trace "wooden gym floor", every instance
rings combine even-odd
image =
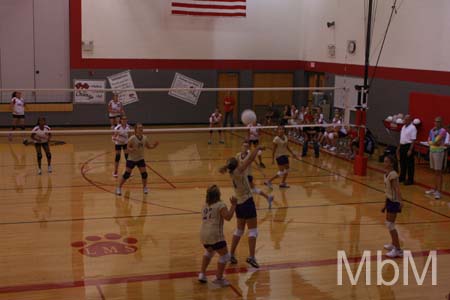
[[[246,266],[247,242],[244,238],[238,248],[239,265],[228,267],[227,277],[233,285],[229,288],[216,288],[212,284],[200,285],[196,279],[204,250],[199,241],[200,211],[207,185],[219,183],[226,203],[232,192],[228,176],[219,174],[218,169],[226,159],[239,151],[242,140],[238,133],[226,135],[226,145],[207,145],[206,133],[185,133],[179,134],[153,135],[161,143],[160,147],[145,154],[150,169],[150,195],[143,195],[137,170],[124,188],[124,196],[118,197],[113,193],[117,181],[111,176],[113,169],[113,147],[109,136],[72,136],[54,137],[67,143],[52,147],[54,173],[37,175],[35,152],[33,146],[23,146],[17,136],[11,144],[2,136],[0,147],[0,234],[3,243],[0,249],[0,299],[288,299],[444,299],[450,292],[450,176],[445,175],[446,195],[439,201],[426,197],[424,185],[431,184],[430,174],[425,165],[417,167],[417,180],[421,185],[401,188],[406,201],[397,226],[404,248],[412,251],[420,274],[429,250],[437,250],[438,286],[431,286],[431,274],[427,275],[423,286],[418,286],[414,280],[407,286],[400,285],[404,274],[394,286],[376,286],[376,262],[371,263],[372,285],[365,285],[364,270],[357,286],[351,286],[347,277],[342,287],[337,285],[337,250],[345,250],[348,257],[361,257],[363,250],[371,250],[373,258],[389,239],[381,209],[384,201],[382,173],[377,170],[382,166],[371,160],[367,178],[352,176],[352,163],[324,153],[317,159],[310,157],[292,163],[289,180],[291,189],[282,191],[274,185],[275,204],[272,210],[268,210],[264,198],[256,197],[260,235],[257,244],[257,257],[262,267],[257,271]],[[266,151],[263,157],[268,168],[254,170],[257,185],[266,190],[261,181],[276,172]],[[234,219],[225,226],[228,242],[235,227]],[[393,277],[393,268],[385,267],[382,274],[386,280]],[[210,267],[212,280],[217,256]],[[264,142],[270,146],[270,137],[264,136]],[[359,264],[351,264],[355,273]]]

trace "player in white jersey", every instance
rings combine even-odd
[[[297,155],[295,155],[288,145],[289,141],[288,137],[285,133],[285,129],[283,126],[279,126],[277,130],[277,135],[273,140],[273,144],[272,163],[274,164],[276,158],[276,160],[279,170],[272,178],[263,183],[272,189],[272,181],[279,177],[283,178],[279,186],[281,188],[289,188],[289,186],[286,182],[289,170],[289,156],[288,158],[289,152],[296,159],[298,159]]]
[[[16,91],[12,93],[12,99],[11,97],[10,107],[12,114],[13,119],[12,122],[12,130],[15,131],[17,126],[21,128],[21,130],[25,130],[25,122],[24,124],[25,116],[25,109],[26,105],[21,93]],[[26,138],[24,138],[23,143],[26,144],[28,142]],[[12,135],[9,135],[9,139],[11,142],[12,138]]]
[[[120,124],[115,127],[113,135],[113,140],[115,144],[115,167],[113,175],[114,177],[118,177],[118,168],[121,156],[121,151],[123,150],[126,161],[128,158],[128,153],[127,148],[129,133],[132,129],[130,125],[127,124],[127,118],[125,115],[121,115]]]
[[[269,206],[269,209],[271,209],[273,200],[275,198],[271,195],[268,195],[260,189],[256,187],[253,180],[252,165],[250,164],[247,170],[247,176],[250,186],[252,189],[253,193],[263,196],[267,201]],[[244,141],[241,147],[241,152],[237,153],[236,157],[239,161],[242,164],[250,155],[250,144],[248,141]],[[261,151],[259,151],[257,156],[260,156]]]
[[[206,270],[212,258],[216,252],[220,255],[217,266],[216,279],[212,282],[223,287],[231,285],[223,276],[226,265],[230,259],[230,255],[228,251],[227,245],[223,231],[224,220],[230,221],[233,217],[237,202],[235,197],[230,198],[231,207],[228,210],[225,203],[221,201],[221,195],[219,187],[217,185],[213,185],[207,188],[205,205],[203,206],[202,213],[202,224],[200,234],[201,241],[206,251],[203,256],[201,270],[198,276],[198,280],[202,283],[207,283]]]
[[[210,128],[216,127],[220,127],[221,125],[222,119],[223,117],[219,109],[217,108],[216,108],[214,113],[212,114],[211,115],[209,119]],[[224,142],[222,132],[221,130],[218,130],[219,136],[219,143],[223,144]],[[211,144],[212,142],[213,130],[210,130],[209,135],[209,139],[208,144]]]
[[[111,128],[113,128],[118,125],[121,115],[124,115],[124,111],[123,104],[120,102],[117,94],[113,94],[113,99],[109,101],[108,105],[109,121],[110,119]]]
[[[253,144],[256,148],[259,144],[260,136],[259,131],[259,127],[262,125],[256,122],[254,122],[248,125],[249,130],[248,133],[247,139],[249,142],[249,144],[250,148]],[[262,161],[262,152],[258,153],[259,166],[262,168],[265,168],[265,166],[263,162]]]
[[[148,194],[147,181],[148,175],[145,162],[144,155],[144,148],[151,149],[156,148],[159,144],[159,142],[150,143],[149,138],[143,134],[143,125],[140,123],[136,123],[134,130],[134,135],[129,138],[127,148],[129,155],[126,164],[126,168],[118,187],[116,187],[116,195],[122,195],[122,187],[125,182],[130,178],[132,170],[137,166],[140,172],[143,186],[143,190],[144,194]]]
[[[253,199],[252,190],[247,177],[247,170],[250,165],[256,158],[258,151],[265,149],[259,145],[256,149],[254,149],[246,160],[241,162],[234,157],[228,159],[227,164],[219,170],[222,174],[228,171],[232,180],[235,196],[237,199],[236,213],[237,221],[237,228],[233,235],[232,243],[230,251],[231,255],[230,260],[232,264],[236,264],[235,252],[238,244],[244,232],[246,225],[248,229],[248,235],[249,255],[246,262],[255,268],[259,268],[259,264],[257,262],[255,257],[256,239],[258,234],[257,223],[257,216],[256,207]]]
[[[49,146],[49,142],[51,138],[51,131],[50,127],[46,123],[46,119],[43,117],[39,117],[37,124],[32,130],[31,138],[34,142],[37,155],[38,167],[38,174],[41,175],[42,173],[41,169],[42,153],[42,147],[44,150],[46,155],[48,167],[48,173],[52,173],[51,160],[51,154]]]

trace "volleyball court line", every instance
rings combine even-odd
[[[44,222],[45,223],[74,222],[97,221],[118,219],[141,218],[169,217],[176,216],[187,216],[198,215],[201,213],[193,211],[194,212],[176,213],[148,214],[144,215],[111,216],[83,218],[61,219],[48,220]],[[272,212],[281,209],[301,209],[342,206],[363,205],[371,205],[373,204],[382,205],[385,201],[370,201],[366,202],[355,202],[343,203],[323,204],[305,205],[272,207]],[[376,223],[336,223],[296,221],[293,220],[293,223],[304,224],[327,225],[337,225],[348,226],[359,225],[361,226],[384,225],[384,222]],[[416,225],[425,224],[446,223],[450,223],[450,220],[444,219],[446,220],[436,220],[412,222],[397,222],[398,225]],[[42,221],[19,221],[15,222],[0,222],[0,226],[5,225],[11,225],[34,224],[43,223]],[[270,208],[257,208],[257,211],[270,211]],[[273,219],[274,222],[282,222],[281,220]]]
[[[167,213],[155,214],[120,216],[90,217],[92,218],[81,218],[63,219],[47,220],[46,223],[68,222],[81,221],[81,222],[86,221],[106,220],[115,219],[140,218],[155,217],[169,217],[173,216],[196,215],[200,215],[200,210],[198,211],[187,212],[181,213]],[[322,204],[306,205],[288,206],[284,206],[276,207],[272,208],[272,210],[281,209],[293,209],[314,208],[323,207],[344,206],[357,205],[378,204],[385,203],[380,201],[373,201],[371,202],[354,202],[344,203]],[[0,222],[0,225],[9,225],[30,224],[34,224],[41,223],[41,221],[20,221],[16,222]],[[258,211],[270,210],[269,208],[257,208]]]
[[[105,296],[102,290],[100,285],[96,285],[96,288],[102,300],[106,300]]]

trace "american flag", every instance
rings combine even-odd
[[[172,14],[179,15],[209,16],[232,17],[246,17],[246,0],[172,0]]]

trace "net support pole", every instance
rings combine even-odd
[[[366,38],[365,55],[364,82],[363,86],[358,86],[354,87],[358,90],[358,100],[356,116],[356,125],[360,126],[359,129],[359,149],[358,153],[355,157],[354,166],[354,174],[360,176],[366,176],[367,172],[367,166],[368,158],[364,154],[364,144],[365,136],[367,99],[369,90],[369,85],[368,77],[370,61],[371,33],[372,26],[372,22],[373,0],[369,0]]]

